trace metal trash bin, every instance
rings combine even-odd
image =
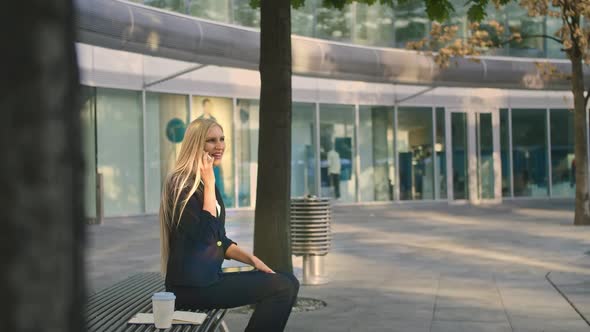
[[[331,222],[332,216],[330,200],[313,196],[307,196],[300,198],[293,198],[290,203],[291,219],[290,227],[291,231],[291,241],[292,253],[297,256],[303,256],[303,276],[302,284],[307,285],[315,285],[324,284],[328,282],[325,272],[325,257],[329,250],[331,245]]]

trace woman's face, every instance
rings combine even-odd
[[[214,161],[213,165],[217,166],[221,164],[221,160],[225,149],[225,137],[222,130],[219,126],[215,125],[208,130],[206,138],[205,143],[204,151],[213,157]]]

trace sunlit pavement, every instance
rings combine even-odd
[[[590,327],[582,317],[590,318],[590,254],[590,227],[573,227],[573,203],[554,201],[513,201],[498,205],[482,206],[452,205],[445,203],[419,203],[360,206],[335,206],[334,212],[332,248],[326,259],[329,283],[319,286],[301,286],[300,295],[326,301],[328,307],[312,312],[294,313],[289,320],[287,331],[362,331],[439,332],[480,331],[565,332],[590,331]],[[101,226],[89,226],[88,265],[89,292],[96,291],[137,272],[159,270],[159,235],[156,216],[108,219]],[[252,250],[253,212],[234,211],[228,213],[227,235],[248,250]],[[230,312],[225,320],[231,331],[242,331],[247,323],[248,315]],[[296,273],[301,274],[301,257],[295,257],[294,264]]]

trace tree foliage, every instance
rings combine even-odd
[[[488,0],[469,0],[468,18],[471,22],[466,39],[457,35],[458,27],[445,21],[448,16],[441,20],[441,16],[429,16],[439,22],[433,23],[430,36],[419,41],[408,43],[407,48],[429,52],[436,51],[433,55],[437,63],[443,67],[449,65],[449,59],[454,56],[478,56],[484,54],[492,49],[500,47],[509,42],[520,42],[526,39],[535,38],[546,38],[560,43],[568,58],[581,56],[586,64],[590,64],[590,51],[588,41],[590,37],[590,27],[582,27],[581,22],[581,17],[590,17],[590,2],[586,0],[523,0],[519,1],[520,6],[527,10],[528,17],[539,17],[548,16],[562,19],[562,27],[553,35],[536,34],[528,35],[522,35],[518,32],[506,31],[503,25],[494,20],[486,21]],[[513,0],[496,0],[492,2],[499,8]],[[441,6],[448,4],[448,0],[438,0]]]

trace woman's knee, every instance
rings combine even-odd
[[[292,273],[284,272],[277,272],[279,275],[283,277],[286,281],[291,294],[294,296],[297,295],[300,285],[299,281],[298,280]]]

